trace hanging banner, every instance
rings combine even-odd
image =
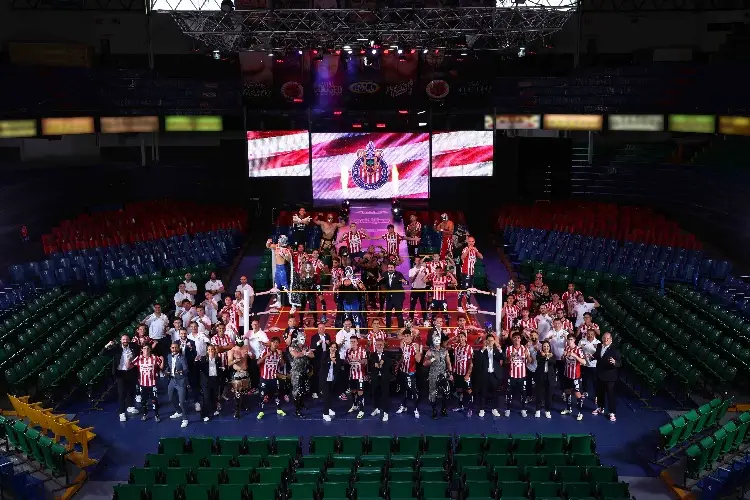
[[[241,52],[239,55],[241,70],[241,75],[243,86],[243,98],[246,104],[252,106],[268,104],[272,99],[274,82],[273,65],[274,57],[268,53],[256,52]]]
[[[436,52],[432,51],[421,55],[420,85],[426,97],[433,101],[449,101],[453,103],[484,103],[491,99],[493,87],[492,65],[486,64],[486,60],[476,56],[447,55],[441,51]]]
[[[276,58],[273,63],[273,82],[274,92],[273,99],[286,103],[299,104],[304,102],[309,98],[307,88],[307,82],[309,81],[310,59],[310,53],[306,51],[301,54],[295,53]]]
[[[541,115],[495,115],[495,128],[498,130],[522,130],[541,129]],[[490,122],[493,117],[489,116]]]

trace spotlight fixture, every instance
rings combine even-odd
[[[269,57],[273,57],[274,56],[273,52],[272,52],[268,53],[268,55]]]
[[[349,200],[343,200],[341,204],[340,212],[339,213],[341,218],[348,220],[348,218],[350,211],[350,204]]]
[[[427,54],[428,53],[428,49],[424,48],[426,49],[423,49],[423,54]]]
[[[213,59],[218,60],[220,59],[220,51],[218,50],[213,50],[212,55]]]
[[[520,58],[525,56],[526,55],[526,51],[525,47],[520,47],[518,51],[518,57]]]
[[[392,202],[392,210],[393,220],[397,222],[402,220],[403,216],[403,213],[400,201],[397,199],[393,199]]]
[[[403,49],[399,48],[398,50],[397,48],[397,52],[399,55],[403,54]]]
[[[298,55],[302,55],[303,53],[303,51],[302,50],[298,50]]]
[[[371,52],[374,55],[378,54],[377,53],[377,49],[373,48]]]
[[[222,0],[220,7],[222,12],[230,12],[234,10],[234,4],[232,0]]]

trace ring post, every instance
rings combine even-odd
[[[502,293],[502,288],[496,288],[496,313],[495,328],[498,333],[501,331],[502,309],[502,300],[503,302]]]

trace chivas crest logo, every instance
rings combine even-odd
[[[352,177],[356,184],[363,189],[368,190],[377,190],[387,183],[389,172],[389,167],[383,157],[383,150],[375,148],[374,144],[372,141],[367,144],[366,149],[357,151],[357,158],[352,168]]]

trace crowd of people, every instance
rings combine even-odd
[[[455,226],[445,214],[434,226],[444,236],[440,254],[423,258],[419,250],[421,227],[414,217],[401,235],[390,225],[384,235],[376,235],[386,246],[364,246],[370,235],[329,215],[326,221],[314,220],[300,208],[290,237],[297,246],[293,251],[286,235],[266,244],[274,251],[276,308],[290,304],[287,328],[262,330],[259,316],[251,317],[249,330],[243,330],[245,290],[251,303],[256,295],[244,276],[234,292],[229,294],[214,273],[204,287],[203,301],[198,302],[198,288],[188,273],[174,295],[174,314],[163,313],[161,303],[141,323],[131,339],[127,334],[107,345],[118,390],[119,419],[125,422],[129,413],[160,419],[158,380],[165,377],[167,397],[176,410],[169,418],[181,420],[182,427],[188,426],[188,406],[192,404],[205,422],[222,414],[222,406],[232,399],[235,418],[252,408],[259,420],[270,410],[284,416],[289,403],[300,418],[311,400],[322,399],[324,420],[331,421],[339,411],[347,410],[359,419],[369,416],[388,422],[393,394],[398,395],[397,414],[411,413],[418,419],[425,394],[433,419],[448,415],[448,408],[466,415],[509,417],[517,404],[522,417],[528,417],[527,406],[537,418],[553,416],[553,395],[559,394],[564,402],[560,413],[582,420],[585,400],[592,394],[594,415],[603,414],[616,421],[615,385],[620,359],[609,332],[600,332],[591,315],[600,304],[592,297],[587,298],[571,284],[561,296],[549,289],[540,273],[531,284],[506,284],[499,331],[490,326],[479,328],[467,320],[476,309],[471,307],[474,264],[483,257],[471,235],[457,241]],[[322,277],[330,273],[335,305],[332,328],[329,324],[325,302],[318,296],[326,290]],[[308,224],[322,225],[323,236],[320,248],[306,249]],[[411,267],[407,276],[395,269],[401,262],[400,248],[405,241]],[[316,332],[308,338],[304,326],[306,308],[316,324]],[[457,311],[448,311],[447,293],[459,295]],[[325,256],[332,258],[330,270],[321,259]],[[455,327],[449,326],[453,312],[458,316]],[[424,318],[415,316],[417,305]]]

